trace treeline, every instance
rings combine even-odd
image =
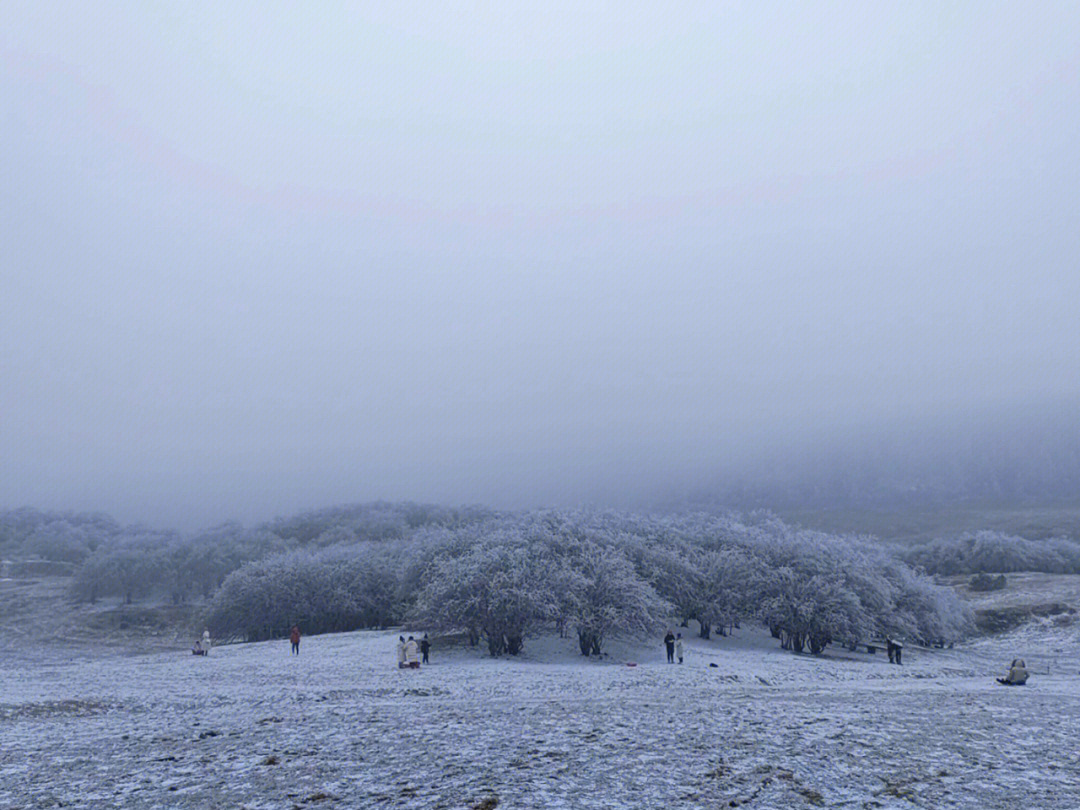
[[[109,516],[101,513],[51,512],[27,508],[0,512],[0,556],[6,559],[15,558],[38,559],[79,565],[98,548],[124,532],[124,528]]]
[[[473,643],[483,642],[492,655],[519,653],[528,637],[546,629],[574,636],[583,655],[601,655],[605,642],[615,634],[658,631],[668,622],[697,622],[704,637],[746,621],[763,621],[786,649],[819,652],[835,640],[851,644],[887,633],[925,642],[955,641],[970,628],[971,613],[956,596],[866,540],[794,530],[770,515],[649,517],[609,513],[545,512],[487,516],[450,525],[422,525],[406,537],[289,551],[240,567],[225,579],[208,612],[214,634],[255,640],[279,635],[295,622],[313,632],[390,626],[405,622],[432,629],[465,631]]]
[[[405,538],[422,527],[433,526],[453,528],[472,524],[490,518],[495,513],[483,507],[468,507],[456,508],[408,502],[374,502],[307,511],[294,516],[276,519],[262,527],[298,547],[313,546],[323,547],[369,541],[377,542]]]
[[[258,640],[282,635],[295,622],[311,633],[411,624],[434,630],[461,630],[494,655],[518,653],[530,636],[547,629],[575,638],[582,655],[599,655],[614,634],[659,631],[666,623],[696,624],[703,637],[722,633],[744,621],[763,621],[786,649],[819,652],[832,642],[856,643],[887,633],[927,642],[954,641],[970,628],[970,613],[957,597],[868,539],[796,530],[767,513],[649,516],[615,513],[541,511],[507,514],[478,508],[456,509],[425,505],[376,503],[307,512],[252,528],[229,523],[191,537],[134,526],[122,526],[106,516],[19,510],[0,514],[0,551],[7,558],[62,560],[77,566],[71,595],[78,600],[156,598],[179,602],[206,599],[206,618],[216,636]]]
[[[136,531],[121,534],[99,548],[85,560],[73,578],[72,593],[77,600],[93,602],[100,598],[114,596],[129,604],[140,598],[157,596],[178,604],[210,597],[229,573],[246,563],[285,550],[290,544],[275,535],[262,529],[247,529],[238,524],[226,524],[186,539],[173,532]]]
[[[384,542],[407,537],[420,527],[430,525],[460,526],[490,514],[481,509],[456,509],[418,504],[381,502],[307,512],[252,528],[232,522],[185,537],[174,531],[163,531],[136,525],[124,526],[107,515],[96,513],[54,512],[25,508],[0,513],[0,559],[43,560],[73,566],[72,596],[80,601],[92,602],[105,598],[118,598],[128,603],[147,598],[165,599],[176,604],[209,598],[231,572],[248,563],[293,550],[355,544],[367,541]]]
[[[1042,540],[1028,540],[1024,538],[991,531],[980,531],[937,540],[907,549],[898,549],[897,553],[907,562],[932,574],[953,575],[1031,571],[1064,574],[1080,574],[1080,543],[1066,538],[1053,538]]]
[[[71,590],[74,599],[93,603],[102,598],[117,597],[128,603],[147,597],[160,597],[176,604],[209,597],[231,571],[250,561],[285,550],[290,543],[264,529],[248,529],[231,522],[190,537],[137,525],[123,526],[106,515],[44,512],[28,508],[0,514],[0,554],[7,558],[68,563],[75,567]]]

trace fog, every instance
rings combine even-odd
[[[54,5],[7,0],[0,52],[0,507],[104,509],[123,519],[192,528],[231,518],[258,520],[305,507],[381,498],[514,506],[638,503],[784,461],[784,451],[890,431],[966,424],[988,412],[1013,414],[1000,436],[1080,396],[1080,11],[1074,3],[731,4],[666,5],[548,3],[436,4],[119,3]]]

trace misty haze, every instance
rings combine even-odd
[[[661,4],[63,3],[8,0],[0,36],[0,807],[468,808],[865,807],[1064,808],[1080,793],[1080,420],[1080,8],[1074,3],[741,3]]]

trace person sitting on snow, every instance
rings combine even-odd
[[[193,647],[191,651],[193,655],[203,656],[206,655],[206,650],[202,648],[200,641],[196,640]]]
[[[1006,678],[998,678],[997,682],[1004,685],[1025,685],[1029,675],[1028,671],[1026,668],[1024,660],[1018,658],[1013,660],[1010,669]]]

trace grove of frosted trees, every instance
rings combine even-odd
[[[551,511],[488,516],[454,526],[425,525],[403,538],[276,554],[238,569],[227,577],[210,604],[209,619],[216,634],[254,639],[272,637],[297,621],[314,632],[407,624],[434,630],[462,632],[493,655],[517,654],[531,637],[546,630],[574,638],[583,656],[602,655],[606,641],[616,635],[658,632],[668,623],[696,623],[702,636],[719,633],[748,620],[764,622],[787,650],[820,652],[832,642],[858,643],[887,633],[925,642],[955,641],[970,628],[971,613],[950,589],[940,587],[868,540],[795,530],[770,515],[648,517],[622,514]]]
[[[79,601],[93,602],[113,597],[129,603],[145,599],[163,599],[175,604],[204,601],[216,592],[228,574],[244,565],[292,550],[344,546],[370,541],[386,542],[407,537],[419,526],[430,524],[459,525],[488,513],[478,510],[461,510],[414,504],[376,503],[302,513],[254,528],[228,523],[187,536],[137,525],[127,527],[100,513],[51,512],[27,508],[0,512],[0,559],[19,561],[51,561],[73,571],[72,594]]]
[[[377,503],[307,512],[250,529],[231,523],[188,537],[118,524],[104,516],[19,510],[0,514],[0,551],[7,557],[51,559],[73,565],[72,596],[81,602],[109,598],[127,603],[143,599],[198,603],[215,637],[254,640],[278,637],[298,622],[308,634],[403,625],[461,634],[493,655],[516,654],[539,632],[556,632],[588,657],[601,655],[612,636],[658,632],[671,625],[693,626],[704,637],[723,635],[745,622],[763,623],[787,650],[818,653],[831,643],[857,644],[887,634],[927,642],[955,641],[971,628],[971,613],[957,596],[872,539],[794,529],[769,513],[641,515],[610,512],[544,511],[510,513],[409,504]],[[946,553],[930,545],[908,560],[933,571],[948,567],[927,563]],[[977,537],[973,549],[988,545]]]

